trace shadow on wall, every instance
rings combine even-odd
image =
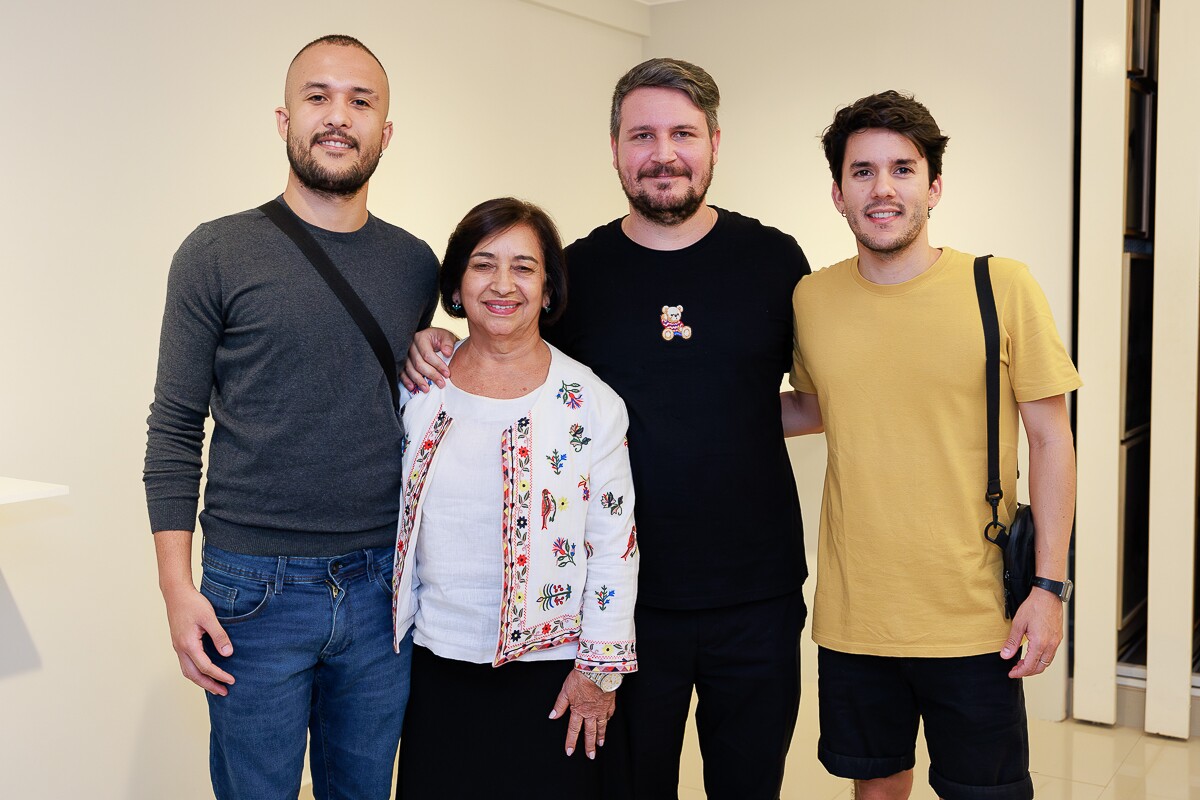
[[[4,643],[0,650],[0,680],[23,673],[38,670],[42,663],[33,640],[12,594],[2,571],[0,571],[0,638]]]

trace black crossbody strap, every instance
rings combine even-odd
[[[375,318],[317,241],[301,224],[296,216],[279,201],[273,199],[258,208],[297,245],[345,308],[362,332],[383,369],[391,394],[394,411],[399,414],[399,391],[395,357],[386,337]]]
[[[1006,535],[1006,529],[998,520],[998,507],[1003,495],[1000,477],[999,452],[999,405],[1000,339],[998,318],[990,278],[989,255],[977,257],[974,261],[974,275],[976,291],[985,340],[985,362],[987,450],[988,474],[985,498],[992,508],[992,520],[985,528],[985,536],[994,543],[1003,544],[996,539]]]

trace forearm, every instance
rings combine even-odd
[[[820,408],[816,395],[794,390],[780,393],[781,421],[785,437],[817,433],[823,432],[823,423]]]
[[[1061,582],[1066,576],[1068,551],[1074,513],[1076,490],[1076,470],[1072,436],[1064,397],[1060,395],[1019,404],[1022,420],[1028,436],[1030,448],[1030,500],[1037,526],[1036,553],[1037,575]]]
[[[1030,446],[1030,496],[1037,526],[1036,549],[1037,575],[1061,582],[1067,575],[1067,560],[1074,513],[1076,490],[1076,466],[1072,443],[1068,438]]]
[[[192,544],[193,532],[184,530],[166,530],[156,532],[154,536],[160,589],[165,595],[181,587],[195,588],[192,573]]]

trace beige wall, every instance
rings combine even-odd
[[[690,57],[710,69],[723,87],[725,135],[712,200],[793,232],[818,266],[851,253],[853,241],[831,206],[817,136],[838,105],[889,85],[917,92],[953,138],[946,160],[946,196],[934,219],[934,242],[1025,259],[1046,289],[1064,333],[1070,324],[1071,19],[1067,3],[1016,2],[995,6],[916,0],[901,7],[868,0],[846,7],[759,0],[735,4],[695,0],[655,8],[650,40],[519,0],[372,1],[334,7],[309,0],[211,3],[186,8],[128,0],[102,5],[6,1],[0,31],[0,74],[6,75],[7,154],[0,211],[0,474],[71,484],[70,497],[0,508],[0,772],[13,797],[206,798],[206,719],[202,699],[178,676],[155,583],[140,474],[167,263],[177,244],[200,221],[257,204],[281,191],[286,168],[273,120],[287,62],[300,44],[332,30],[361,36],[390,68],[397,133],[372,186],[372,209],[441,248],[453,225],[471,203],[503,192],[526,196],[553,210],[568,240],[621,213],[624,205],[609,166],[606,104],[615,78],[645,54]],[[819,439],[794,448],[810,530],[814,532],[822,457]]]

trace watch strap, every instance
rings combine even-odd
[[[1065,603],[1070,598],[1070,581],[1056,581],[1035,575],[1031,582],[1032,586],[1040,588],[1053,594]]]

